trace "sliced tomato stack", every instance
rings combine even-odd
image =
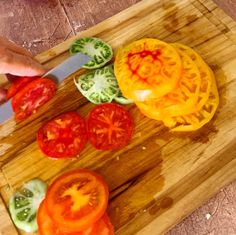
[[[152,98],[160,97],[170,92],[175,88],[180,76],[181,68],[181,61],[179,55],[173,47],[166,43],[156,39],[141,39],[143,40],[136,41],[119,50],[114,65],[115,73],[121,90],[123,95],[128,98],[137,101],[143,101]]]
[[[16,77],[12,82],[10,87],[8,88],[7,95],[7,99],[8,99],[12,98],[15,94],[23,88],[29,83],[35,79],[39,77]]]
[[[47,192],[44,200],[41,204],[37,214],[37,218],[40,235],[114,235],[114,230],[106,211],[108,203],[108,187],[103,178],[92,171],[85,169],[78,169],[64,174],[60,176],[52,183]]]
[[[34,113],[54,96],[56,92],[56,86],[55,82],[50,79],[46,78],[34,77],[19,77],[14,79],[11,85],[8,90],[7,95],[8,99],[12,98],[12,108],[15,113],[15,118],[20,121],[25,119],[29,116]]]
[[[192,49],[184,45],[175,43],[173,44],[168,44],[156,39],[143,39],[132,43],[125,47],[119,50],[115,62],[115,73],[122,93],[128,98],[132,98],[142,113],[150,118],[161,121],[168,127],[175,131],[192,131],[198,129],[211,120],[215,113],[219,103],[219,97],[213,72],[200,56]]]

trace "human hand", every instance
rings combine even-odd
[[[23,48],[15,44],[7,39],[3,37],[0,37],[0,74],[10,74],[20,76],[37,76],[41,75],[45,73],[45,70],[41,64],[37,62],[29,52]],[[5,98],[6,96],[6,90],[0,87],[0,102],[2,102]]]

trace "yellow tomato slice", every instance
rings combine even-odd
[[[196,110],[195,106],[198,101],[199,94],[201,83],[200,72],[197,66],[193,60],[183,51],[174,46],[179,54],[182,62],[182,66],[181,77],[177,85],[176,89],[169,93],[164,96],[157,99],[150,100],[143,102],[136,102],[137,106],[144,112],[150,116],[154,119],[159,120],[168,117],[190,114]]]
[[[207,101],[206,102],[199,111],[193,113],[189,115],[187,115],[179,116],[168,119],[164,119],[163,121],[166,126],[170,128],[171,128],[172,131],[176,131],[180,132],[185,131],[192,131],[196,130],[200,128],[207,123],[212,119],[216,111],[219,104],[219,97],[217,88],[214,75],[210,68],[208,68],[210,72],[212,80],[211,81],[211,89],[210,94]]]
[[[200,110],[206,102],[207,101],[211,90],[212,80],[212,76],[211,71],[208,66],[204,61],[200,55],[195,51],[191,48],[185,45],[177,43],[171,44],[176,47],[180,50],[184,52],[189,56],[190,56],[193,61],[194,61],[200,72],[200,76],[201,80],[200,90],[198,98],[198,101],[196,105],[196,110]]]
[[[117,54],[114,65],[115,74],[122,93],[125,97],[137,101],[144,101],[149,99],[158,98],[172,91],[176,86],[180,78],[181,69],[182,67],[179,55],[172,46],[162,41],[156,39],[146,38],[134,42],[120,49]]]

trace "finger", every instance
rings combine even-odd
[[[13,75],[22,76],[38,76],[44,74],[46,71],[41,64],[34,60],[33,58],[22,55],[15,53],[10,50],[5,50],[3,54],[3,56],[0,61],[0,74],[5,74],[9,73]]]
[[[7,93],[5,89],[0,87],[0,103],[6,100],[6,95]]]
[[[22,55],[33,57],[32,54],[22,47],[17,45],[14,43],[3,37],[0,37],[0,44],[1,46],[5,46],[8,49],[12,50],[12,51]]]

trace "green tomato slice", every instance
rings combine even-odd
[[[77,40],[71,45],[70,49],[70,53],[73,54],[80,52],[89,56],[93,59],[88,63],[83,66],[83,68],[91,69],[100,68],[102,67],[111,60],[113,56],[113,52],[111,46],[106,43],[100,39],[93,37],[84,37],[86,38],[81,38]]]
[[[114,101],[120,104],[124,104],[125,105],[134,103],[133,100],[125,98],[121,92],[120,90],[118,94],[114,99]]]
[[[76,76],[74,80],[75,84],[78,89],[82,94],[84,96],[91,102],[95,104],[108,103],[112,102],[112,101],[117,95],[119,91],[119,87],[116,79],[114,73],[113,67],[112,65],[108,65],[108,66],[89,72],[80,76]]]
[[[33,179],[24,184],[20,190],[15,192],[10,199],[9,204],[9,209],[11,216],[12,219],[14,223],[18,228],[23,230],[26,232],[33,232],[37,231],[38,228],[36,216],[37,211],[42,200],[44,199],[47,188],[47,186],[42,180],[38,179]]]

